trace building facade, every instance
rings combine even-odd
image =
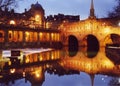
[[[15,48],[22,47],[20,48],[29,47],[51,47],[55,45],[60,43],[60,31],[56,29],[50,29],[46,28],[46,23],[45,12],[41,5],[37,2],[36,4],[32,4],[30,9],[27,11],[25,8],[25,12],[21,13],[15,13],[14,10],[10,10],[10,12],[7,8],[3,11],[4,10],[0,9],[0,48],[2,49],[11,48]],[[51,28],[50,26],[49,28]]]

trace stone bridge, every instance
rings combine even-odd
[[[85,45],[83,46],[87,45],[87,40],[89,36],[90,38],[90,36],[97,40],[99,44],[99,46],[106,46],[104,45],[113,43],[113,41],[111,37],[112,33],[113,34],[117,36],[120,35],[120,27],[118,26],[113,26],[113,24],[109,23],[111,22],[100,20],[102,19],[92,18],[87,18],[89,19],[78,21],[80,22],[69,23],[71,22],[65,22],[60,26],[61,34],[62,41],[64,45],[69,45],[70,42],[75,42],[75,40],[78,44],[78,46],[82,46]],[[115,40],[118,41],[119,43],[119,40]],[[93,41],[92,39],[91,41]]]

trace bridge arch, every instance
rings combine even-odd
[[[83,40],[84,42],[87,49],[86,48],[87,56],[87,57],[92,58],[96,56],[98,51],[99,51],[99,46],[100,48],[99,41],[96,36],[92,35],[93,34],[89,34],[87,35],[83,38]]]
[[[112,34],[108,34],[104,39],[104,43],[105,45],[108,44],[115,44],[120,43],[120,35],[115,33],[110,33]]]
[[[69,51],[78,51],[79,43],[78,44],[78,39],[73,35],[69,35],[68,38],[68,43]]]

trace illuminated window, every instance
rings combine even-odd
[[[35,21],[38,21],[36,22],[40,21],[40,15],[37,14],[35,17]]]
[[[42,25],[42,20],[41,15],[37,15],[39,14],[35,15],[35,24],[38,25]]]
[[[18,33],[18,38],[19,42],[22,42],[23,40],[23,33],[24,32],[20,31]]]
[[[13,41],[13,32],[12,31],[8,31],[8,36],[9,42]]]
[[[43,33],[41,31],[39,34],[40,38],[39,36],[41,42],[42,40],[43,42]]]
[[[26,42],[29,42],[30,40],[30,33],[29,32],[25,32],[25,38]]]

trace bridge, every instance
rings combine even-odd
[[[94,19],[87,19],[85,20],[73,23],[64,23],[63,26],[62,24],[60,28],[62,33],[61,33],[63,37],[62,38],[63,43],[64,41],[64,45],[68,45],[68,41],[70,38],[72,36],[77,39],[79,46],[84,45],[85,45],[85,41],[86,41],[88,36],[92,35],[93,36],[97,39],[100,45],[100,46],[104,46],[108,43],[112,43],[111,37],[111,33],[112,34],[120,35],[120,27],[115,27],[110,25],[106,22],[100,21],[102,20]]]
[[[98,40],[100,46],[106,46],[104,45],[113,43],[113,41],[111,37],[112,33],[113,34],[117,36],[120,35],[120,27],[118,26],[119,22],[119,18],[118,20],[106,18],[98,18],[95,16],[94,9],[94,5],[93,0],[91,0],[91,4],[90,13],[89,17],[87,19],[72,23],[68,22],[67,21],[62,24],[59,28],[61,30],[61,34],[62,38],[61,36],[64,45],[69,45],[70,42],[74,42],[76,41],[79,47],[80,46],[87,45],[87,38],[88,40],[90,36],[91,37],[94,39],[92,40],[97,39],[97,42]],[[116,22],[116,26],[115,24]]]

